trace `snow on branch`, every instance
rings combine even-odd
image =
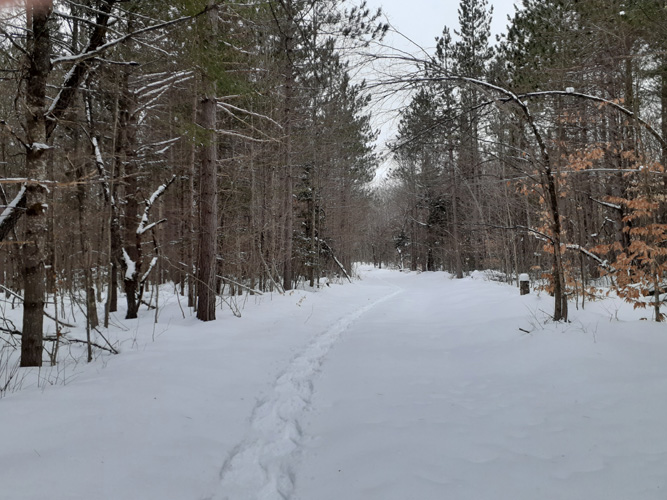
[[[138,112],[147,109],[151,109],[151,107],[155,102],[159,101],[162,96],[174,86],[180,83],[188,80],[193,78],[193,75],[189,75],[177,80],[172,81],[160,87],[145,93],[141,96],[142,99],[147,97],[151,97],[147,101],[140,106],[135,112]]]
[[[146,33],[178,24],[185,21],[193,19],[202,13],[199,13],[192,16],[186,16],[154,25],[143,28],[105,43],[95,48],[88,48],[81,53],[69,56],[64,56],[53,59],[50,63],[54,66],[67,63],[79,63],[92,58],[119,44],[138,36]]]
[[[613,272],[615,271],[615,268],[609,264],[607,260],[604,260],[598,256],[587,250],[581,246],[577,244],[566,244],[565,247],[570,250],[580,251],[579,252],[597,262],[599,266],[608,271]]]
[[[83,82],[91,67],[91,61],[109,49],[128,40],[133,39],[143,34],[172,26],[195,18],[208,11],[212,7],[208,6],[202,11],[192,16],[186,16],[152,25],[118,37],[108,42],[104,41],[108,30],[113,2],[104,3],[98,15],[96,26],[85,49],[77,54],[58,57],[51,60],[51,65],[73,64],[64,79],[64,83],[48,109],[47,116],[51,119],[47,126],[47,136],[51,135],[56,127],[57,121],[69,106],[79,86]]]
[[[217,129],[216,133],[223,135],[234,137],[241,139],[246,140],[253,142],[263,143],[272,142],[279,142],[278,140],[270,138],[271,139],[260,139],[256,138],[243,134],[227,130]]]
[[[218,103],[218,107],[224,112],[230,116],[234,119],[242,123],[249,128],[254,131],[265,137],[267,141],[274,141],[279,142],[264,132],[258,129],[254,126],[242,118],[238,116],[223,103]],[[257,141],[260,139],[256,139],[249,137],[247,137],[251,140]]]
[[[159,197],[163,195],[169,185],[173,183],[177,175],[173,175],[171,179],[157,188],[153,193],[150,198],[145,201],[145,208],[139,226],[137,227],[136,234],[140,236],[160,223],[164,222],[167,219],[163,219],[157,222],[148,224],[150,210]]]
[[[521,225],[509,226],[503,226],[487,224],[482,225],[484,226],[497,229],[519,231],[526,232],[532,235],[539,240],[551,242],[553,245],[553,238],[550,236],[536,229]]]
[[[0,215],[0,241],[2,241],[15,225],[16,223],[23,213],[23,208],[25,208],[26,202],[26,185],[24,184],[18,193],[10,203],[5,208]]]
[[[328,243],[324,240],[320,238],[316,238],[328,252],[336,264],[350,283],[353,283],[349,275],[343,265],[338,259]]]
[[[193,76],[193,72],[189,70],[184,70],[171,73],[157,73],[153,75],[146,75],[149,76],[157,76],[168,75],[167,77],[157,81],[149,83],[139,88],[134,92],[139,95],[150,95],[150,92],[155,92],[154,87],[160,87],[172,84],[184,77],[190,78]]]
[[[143,145],[137,149],[137,152],[140,152],[146,149],[154,148],[156,147],[165,146],[170,147],[174,143],[181,140],[181,136],[170,139]],[[162,150],[157,151],[157,155],[158,154],[165,151],[165,148],[160,149]]]
[[[122,248],[122,259],[125,265],[126,270],[124,278],[127,281],[132,281],[136,273],[136,263],[132,259],[127,252],[125,248]]]
[[[232,111],[235,111],[243,113],[262,119],[267,120],[281,129],[283,128],[282,125],[266,115],[257,113],[240,107],[235,106],[227,102],[225,102],[218,98],[217,102],[218,106],[222,108],[226,108]]]
[[[105,201],[109,202],[114,208],[115,204],[115,200],[111,191],[108,174],[97,137],[93,135],[89,135],[89,139],[93,148],[95,162],[102,185],[105,198]],[[89,99],[85,99],[85,104],[86,114],[89,127],[92,129],[93,125],[91,105]]]
[[[158,261],[158,257],[157,255],[152,258],[147,270],[146,271],[143,275],[140,280],[140,284],[144,284],[147,279],[150,273],[157,263]]]
[[[622,210],[622,206],[620,205],[611,203],[596,199],[592,197],[589,197],[590,200],[603,206],[617,210]]]
[[[152,229],[158,225],[162,223],[167,221],[167,219],[161,219],[161,220],[151,223],[145,226],[141,232],[137,231],[137,234],[140,235]]]

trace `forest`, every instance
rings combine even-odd
[[[447,271],[459,278],[474,270],[490,269],[510,283],[525,272],[553,298],[553,321],[568,321],[568,308],[599,298],[601,283],[638,307],[649,307],[654,321],[661,321],[667,263],[667,36],[667,8],[664,0],[524,0],[509,23],[507,34],[493,41],[490,31],[492,9],[487,0],[460,0],[458,28],[444,27],[433,53],[392,51],[383,40],[390,29],[381,12],[342,0],[269,0],[262,2],[183,0],[168,3],[150,0],[26,0],[23,5],[0,12],[0,287],[6,302],[23,304],[21,328],[0,318],[0,331],[21,339],[21,366],[42,366],[45,343],[57,343],[64,321],[44,308],[67,299],[82,309],[88,333],[105,328],[120,305],[129,320],[158,293],[160,286],[172,282],[200,321],[214,320],[221,299],[241,294],[284,293],[300,286],[317,286],[322,278],[351,280],[355,261],[422,271]],[[393,167],[382,186],[370,185],[380,162],[371,112],[397,92],[410,96],[390,146]],[[364,80],[358,77],[363,66],[388,68]],[[45,337],[45,321],[55,323],[56,336]]]

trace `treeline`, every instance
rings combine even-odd
[[[455,37],[445,28],[432,58],[412,61],[418,69],[408,78],[397,74],[394,83],[411,82],[416,93],[402,114],[399,134],[393,146],[397,165],[390,186],[377,196],[377,205],[388,207],[373,223],[372,232],[385,238],[367,251],[378,262],[399,262],[415,270],[447,269],[460,277],[468,270],[497,269],[510,279],[528,271],[555,296],[554,320],[567,320],[569,304],[582,305],[597,293],[592,287],[603,277],[623,296],[640,306],[652,306],[654,320],[661,321],[667,263],[667,55],[667,4],[661,0],[524,0],[511,21],[507,35],[494,44],[489,29],[492,11],[486,0],[462,0],[459,9],[459,28]]]
[[[167,2],[144,0],[36,0],[0,14],[0,282],[7,296],[24,301],[21,366],[38,366],[42,364],[45,303],[65,294],[79,299],[86,311],[88,330],[108,321],[122,299],[127,318],[135,318],[148,286],[173,280],[202,320],[214,320],[217,294],[290,290],[301,280],[314,286],[323,275],[349,275],[368,202],[363,189],[377,165],[362,84],[352,84],[344,54],[382,35],[386,29],[364,5],[347,7],[338,0],[272,0],[257,3],[190,0]],[[95,304],[105,302],[105,318],[98,319]]]

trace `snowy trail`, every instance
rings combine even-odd
[[[150,311],[110,332],[123,349],[121,356],[104,356],[89,365],[59,365],[53,373],[67,378],[66,385],[45,383],[48,371],[26,373],[23,388],[0,399],[0,500],[287,500],[664,500],[667,489],[667,400],[666,325],[640,320],[646,313],[611,299],[586,304],[586,310],[571,309],[572,324],[545,323],[541,311],[552,307],[546,294],[519,296],[516,288],[483,280],[484,273],[458,281],[442,273],[405,273],[362,266],[360,282],[248,299],[242,320],[225,313],[219,321],[203,324],[191,316],[183,318],[176,296],[166,293],[159,326]]]
[[[295,480],[294,500],[583,500],[664,500],[667,487],[667,435],[663,429],[667,412],[664,350],[646,351],[647,345],[666,346],[664,331],[656,327],[641,334],[626,324],[583,311],[573,312],[573,325],[531,325],[529,308],[546,307],[533,297],[520,297],[516,288],[471,280],[450,280],[439,274],[384,274],[387,280],[406,288],[400,299],[377,306],[352,326],[353,331],[333,349],[313,395],[312,408],[302,423],[304,435],[314,437],[305,442]],[[520,331],[519,327],[534,331],[530,336]]]
[[[344,332],[368,311],[402,293],[402,289],[394,285],[394,291],[350,313],[313,338],[309,344],[293,358],[289,365],[277,378],[270,394],[260,399],[252,412],[249,429],[243,440],[231,451],[220,472],[220,482],[215,493],[205,498],[209,500],[236,500],[243,499],[272,500],[286,500],[291,498],[294,491],[296,473],[294,469],[303,441],[301,419],[311,406],[315,379],[320,372],[326,356]]]

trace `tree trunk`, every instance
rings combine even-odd
[[[217,208],[217,139],[216,135],[217,119],[216,85],[212,77],[205,73],[203,79],[205,95],[201,101],[201,121],[202,127],[207,133],[206,142],[203,148],[199,179],[200,185],[200,209],[198,238],[199,248],[197,275],[197,318],[203,321],[215,320],[216,290],[217,223],[218,219]],[[208,15],[211,31],[211,36],[215,36],[218,14],[216,9],[211,9]]]
[[[293,227],[294,223],[293,202],[292,130],[293,114],[293,89],[295,81],[293,56],[294,48],[294,22],[296,22],[292,17],[292,1],[288,0],[285,4],[289,18],[288,25],[284,38],[286,63],[285,74],[284,117],[284,134],[285,138],[284,147],[284,220],[284,254],[283,277],[283,290],[292,290],[293,272],[293,262],[292,258],[293,248]]]
[[[48,223],[46,210],[47,196],[47,188],[39,181],[46,181],[47,170],[46,93],[47,81],[51,68],[50,62],[51,44],[49,23],[52,10],[52,2],[48,1],[33,5],[33,1],[26,1],[27,32],[27,72],[25,94],[25,120],[27,139],[26,164],[26,177],[35,181],[28,184],[26,191],[26,224],[25,243],[23,247],[24,308],[23,315],[23,329],[20,366],[42,366],[42,358],[44,297],[46,280],[44,267],[48,232]]]
[[[548,195],[551,219],[554,256],[552,274],[553,272],[554,302],[554,321],[567,321],[568,317],[567,302],[567,298],[564,285],[564,271],[562,262],[561,239],[561,226],[556,181],[550,166],[546,166],[544,175],[546,178],[544,182]]]
[[[123,236],[121,268],[123,275],[123,281],[127,305],[126,319],[136,319],[140,304],[137,299],[138,295],[142,260],[140,243],[136,232],[139,222],[138,213],[139,207],[138,198],[139,194],[138,171],[135,157],[136,141],[136,120],[133,99],[129,89],[129,70],[125,70],[122,76],[122,86],[119,113],[121,137],[118,142],[121,152],[123,170],[122,174],[125,180],[125,192]]]
[[[203,321],[215,320],[216,286],[215,271],[216,267],[217,229],[217,189],[216,185],[217,143],[215,136],[216,118],[216,102],[214,97],[210,95],[203,98],[201,103],[202,125],[209,133],[203,152],[200,170],[200,216],[198,236],[199,250],[197,273],[197,318]]]
[[[452,187],[453,191],[452,196],[452,234],[454,247],[455,269],[457,279],[463,279],[463,269],[461,251],[461,247],[459,239],[458,201],[459,196],[458,191],[458,177],[454,160],[453,150],[450,149],[449,155],[451,167],[453,170],[453,180]]]
[[[196,304],[196,292],[197,284],[195,279],[193,270],[195,266],[196,246],[195,235],[195,231],[197,216],[195,197],[196,154],[197,148],[194,138],[193,138],[190,151],[188,170],[188,184],[189,188],[187,196],[188,209],[186,213],[188,218],[187,225],[188,232],[187,245],[187,258],[186,262],[188,266],[187,271],[188,293],[188,307],[194,308]],[[192,123],[196,123],[197,119],[198,99],[196,84],[196,78],[195,80],[194,97],[192,105]]]

